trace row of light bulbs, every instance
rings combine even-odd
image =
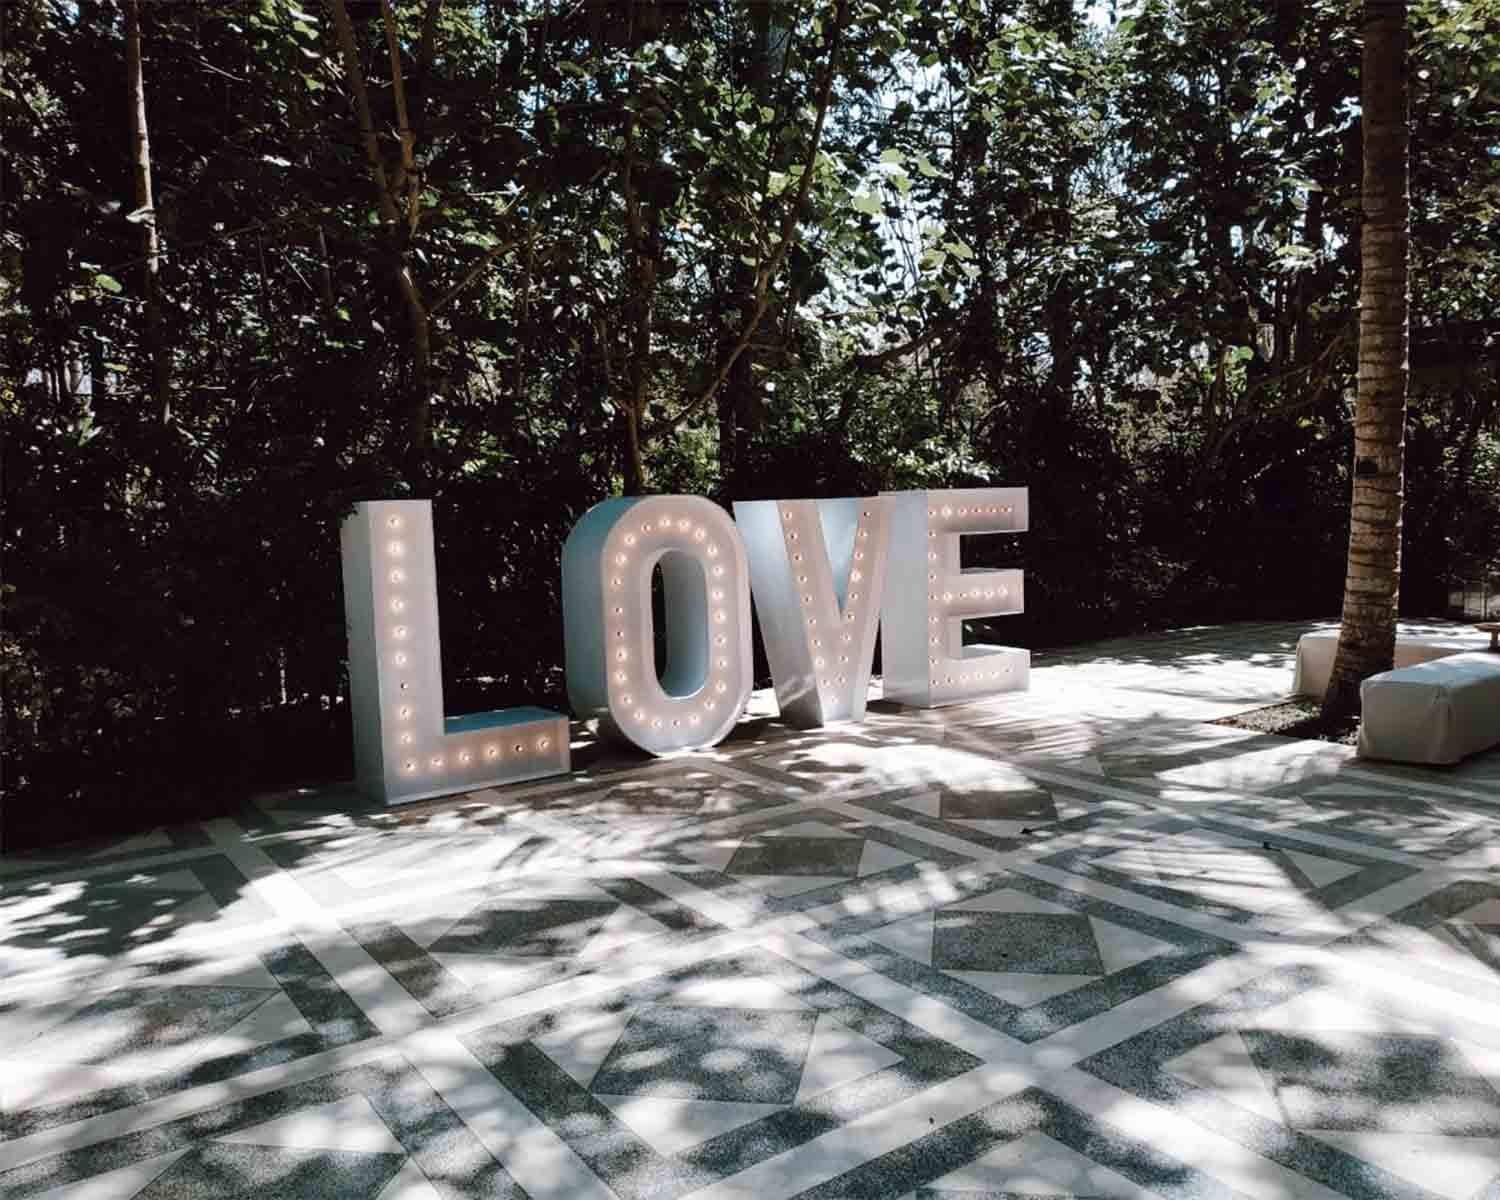
[[[655,521],[644,521],[637,532],[633,530],[625,532],[612,556],[613,564],[622,568],[629,564],[631,551],[641,543],[642,537],[658,533],[666,535],[689,533],[711,560],[722,554],[718,543],[709,541],[706,527],[694,524],[689,518],[665,516]],[[619,695],[621,706],[640,725],[657,730],[670,726],[675,728],[700,726],[704,717],[697,712],[670,718],[654,715],[637,702],[637,696],[622,690]],[[615,668],[611,676],[612,682],[623,689],[630,684],[629,670],[623,665],[629,662],[630,654],[626,646],[618,646],[614,653]],[[728,612],[723,606],[726,596],[723,586],[710,587],[709,596],[714,607],[711,613],[712,622],[719,627],[728,623]],[[719,670],[728,670],[731,661],[723,654],[729,641],[726,633],[718,632],[712,636],[717,652],[714,662]],[[728,690],[728,683],[722,678],[716,679],[711,668],[704,689],[722,697]],[[722,562],[710,566],[710,578],[721,581],[727,573]],[[717,711],[718,701],[707,695],[700,703],[704,713]],[[624,576],[616,575],[609,580],[612,591],[624,588]],[[628,632],[621,626],[612,629],[615,641],[626,641]],[[624,620],[625,607],[618,603],[612,606],[613,617]]]
[[[847,673],[829,677],[820,673],[828,663],[826,657],[817,653],[822,647],[822,639],[817,629],[817,618],[810,613],[815,599],[809,591],[802,594],[805,623],[810,646],[814,652],[813,663],[820,692],[828,692],[836,685],[843,687],[848,681]],[[810,580],[802,571],[800,565],[804,560],[800,545],[802,532],[796,522],[796,512],[791,506],[781,508],[784,538],[789,556],[798,573],[797,582],[805,586]],[[861,584],[864,577],[860,563],[864,562],[869,534],[865,522],[873,516],[871,510],[863,510],[856,527],[854,562],[849,576],[851,585]],[[854,607],[861,597],[859,592],[851,590],[847,594],[844,616],[844,624],[853,625],[857,618]],[[851,647],[853,639],[849,632],[840,632],[839,639],[841,647]],[[838,663],[846,665],[850,662],[847,652],[838,655]]]
[[[929,508],[929,517],[936,517],[940,515],[945,518],[949,518],[955,515],[962,517],[968,516],[997,515],[1012,515],[1015,507],[1010,505],[1000,506],[993,506],[955,507],[945,505],[940,508]]]
[[[458,767],[468,767],[483,761],[495,762],[500,760],[502,753],[501,745],[492,743],[480,747],[478,752],[467,749],[458,751],[454,757]],[[403,523],[399,516],[393,515],[387,518],[386,525],[394,536],[386,544],[387,555],[394,560],[404,559],[406,547],[398,535]],[[408,600],[400,594],[390,597],[389,610],[398,616],[407,610]],[[389,583],[400,587],[407,580],[404,568],[393,565],[388,574]],[[543,736],[535,739],[532,745],[535,752],[544,753],[552,748],[552,737]],[[400,705],[397,710],[398,719],[404,723],[411,721],[416,713],[409,703]],[[433,771],[442,771],[447,765],[446,755],[433,755],[426,762]],[[420,768],[419,760],[413,756],[403,760],[402,769],[405,774],[415,774]],[[398,736],[399,744],[408,748],[415,744],[415,733],[405,728]],[[398,624],[390,630],[396,641],[405,641],[410,635],[409,627]],[[409,655],[404,651],[397,651],[392,659],[395,666],[404,669],[409,665]],[[518,740],[510,747],[515,756],[528,754],[527,743]],[[399,691],[409,691],[409,681],[402,679],[398,681]]]

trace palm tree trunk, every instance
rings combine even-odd
[[[1409,135],[1407,0],[1365,0],[1362,81],[1363,162],[1359,372],[1355,430],[1355,465],[1342,627],[1333,671],[1323,705],[1324,715],[1337,716],[1358,711],[1360,682],[1393,666],[1399,593],[1404,476],[1404,430],[1408,375]]]

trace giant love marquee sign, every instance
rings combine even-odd
[[[1025,599],[1022,571],[963,568],[961,547],[964,536],[1026,531],[1029,501],[1024,487],[890,492],[863,498],[735,502],[734,519],[703,496],[675,495],[608,499],[588,511],[569,534],[562,556],[567,688],[577,717],[597,720],[601,733],[659,755],[711,747],[728,735],[752,691],[751,598],[753,594],[782,716],[802,728],[863,719],[877,629],[882,631],[885,697],[911,706],[934,707],[1027,688],[1030,662],[1027,650],[962,643],[962,620],[1021,613]],[[341,543],[356,769],[361,788],[387,804],[569,772],[568,716],[532,706],[449,718],[443,704],[434,544],[430,501],[361,501],[342,526]],[[652,590],[658,568],[663,592],[665,668],[658,672]]]

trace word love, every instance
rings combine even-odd
[[[962,621],[1023,612],[1024,580],[1022,571],[967,569],[961,563],[964,536],[1026,531],[1026,488],[890,492],[868,498],[735,502],[734,519],[702,496],[650,496],[607,500],[588,511],[571,532],[562,554],[567,688],[576,716],[597,721],[601,731],[656,755],[710,747],[730,733],[754,685],[751,640],[752,592],[783,719],[802,728],[863,719],[877,631],[881,631],[885,698],[917,707],[935,707],[1028,687],[1027,650],[963,643]],[[387,804],[569,772],[568,717],[533,706],[448,718],[443,703],[434,545],[430,501],[371,501],[358,504],[340,532],[356,767],[360,787]],[[652,586],[659,572],[665,664],[659,669]]]

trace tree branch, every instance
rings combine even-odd
[[[734,364],[749,344],[770,303],[772,285],[784,262],[800,215],[811,189],[829,107],[838,54],[848,14],[847,0],[838,0],[836,16],[829,40],[828,56],[821,82],[818,108],[811,142],[795,199],[788,206],[781,225],[779,242],[770,260],[762,265],[757,274],[755,307],[732,351],[721,364],[708,388],[674,417],[643,434],[643,441],[673,430],[712,401],[729,376]]]
[[[415,164],[415,138],[410,122],[401,64],[400,46],[390,0],[381,0],[381,10],[391,64],[393,97],[397,114],[401,154],[399,172],[393,186],[398,190],[404,185],[408,190],[407,209],[407,228],[409,236],[415,235],[420,219],[420,181]]]

